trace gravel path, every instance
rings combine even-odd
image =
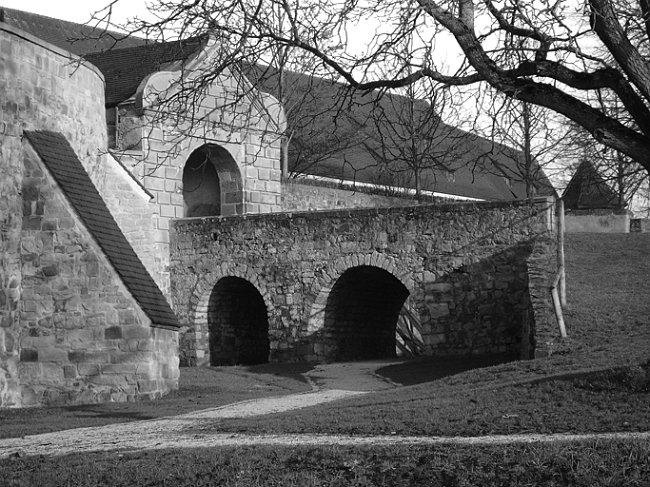
[[[333,390],[319,390],[314,392],[246,401],[221,407],[160,419],[108,425],[100,427],[75,429],[38,435],[0,440],[0,458],[42,455],[53,456],[104,451],[124,452],[145,450],[257,445],[282,445],[286,446],[305,445],[347,445],[446,444],[493,444],[560,441],[578,441],[588,439],[650,438],[650,432],[634,433],[612,433],[571,435],[565,434],[544,435],[538,434],[503,435],[476,437],[456,437],[386,436],[353,436],[302,434],[294,435],[259,435],[208,433],[196,433],[198,427],[207,422],[228,418],[248,417],[291,410],[367,393],[363,391]],[[186,434],[189,428],[193,429],[193,434]]]
[[[215,420],[259,416],[293,410],[368,393],[372,391],[391,388],[397,385],[375,373],[377,368],[388,363],[383,361],[351,364],[327,364],[316,367],[304,375],[313,388],[312,392],[250,400],[175,416],[150,420],[113,424],[99,427],[81,428],[16,438],[0,439],[0,458],[42,455],[55,456],[88,452],[122,452],[146,450],[255,445],[282,445],[286,446],[305,445],[340,445],[455,444],[497,444],[531,442],[571,441],[632,438],[650,439],[650,432],[632,433],[566,434],[535,434],[501,435],[474,437],[433,437],[386,435],[382,436],[354,436],[303,434],[279,435],[255,435],[205,432],[201,433],[201,426],[208,424],[213,432]]]

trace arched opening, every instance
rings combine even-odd
[[[193,151],[186,163],[183,172],[183,193],[185,212],[185,217],[192,217],[241,214],[243,209],[243,188],[241,175],[236,162],[227,150],[217,145],[207,144]]]
[[[253,284],[246,280],[236,277],[224,277],[217,282],[210,296],[208,304],[208,321],[210,360],[210,365],[250,365],[268,362],[269,353],[268,322],[267,311],[263,298]]]
[[[327,300],[324,317],[324,336],[327,361],[344,361],[365,360],[396,357],[396,326],[400,312],[409,293],[405,286],[394,276],[381,268],[370,266],[360,266],[349,269],[342,274],[332,288]]]

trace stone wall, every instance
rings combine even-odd
[[[119,186],[124,182],[104,160],[106,144],[103,77],[93,66],[79,64],[70,54],[14,28],[0,24],[0,408],[63,402],[89,402],[157,396],[177,386],[177,331],[151,328],[150,322],[121,283],[94,240],[87,232],[27,143],[22,141],[23,130],[50,130],[62,133],[70,143],[102,196],[129,192]],[[145,207],[132,204],[134,200],[117,198],[112,206],[124,208],[121,223],[130,221],[128,211],[139,212]]]
[[[20,257],[20,235],[23,219],[23,202],[20,194],[23,182],[23,148],[21,138],[23,129],[37,128],[55,130],[64,133],[77,152],[84,155],[84,164],[95,183],[101,186],[102,176],[99,148],[105,147],[105,137],[103,110],[103,79],[97,70],[78,65],[64,52],[12,27],[0,23],[0,406],[20,405],[20,390],[18,382],[18,369],[21,330],[20,307],[22,276]],[[38,207],[32,210],[37,214],[43,210]]]
[[[522,356],[526,358],[543,357],[551,355],[556,349],[559,338],[559,326],[554,313],[552,299],[550,290],[558,269],[557,258],[557,242],[554,238],[542,237],[534,240],[532,250],[527,260],[530,303],[530,308],[525,328],[525,335],[529,338],[522,343]]]
[[[152,328],[152,323],[139,307],[90,235],[79,222],[74,212],[34,152],[26,147],[23,186],[23,220],[20,251],[22,274],[22,288],[20,333],[17,337],[20,361],[18,367],[22,406],[49,404],[132,400],[138,397],[156,397],[178,386],[177,331]]]
[[[173,305],[182,324],[190,327],[181,342],[181,361],[188,364],[205,363],[210,359],[208,343],[210,332],[208,309],[209,297],[220,279],[232,276],[247,280],[258,290],[266,306],[268,318],[271,360],[332,360],[340,350],[336,328],[346,328],[337,317],[349,306],[357,306],[357,315],[392,314],[400,306],[410,308],[418,318],[424,353],[432,355],[458,355],[492,353],[522,354],[522,341],[531,341],[524,328],[531,309],[528,287],[527,259],[532,249],[532,239],[550,231],[552,200],[541,199],[531,203],[428,205],[402,208],[332,211],[223,218],[180,220],[173,222],[171,232]],[[402,286],[409,294],[400,304],[386,297],[397,295]],[[358,317],[355,327],[363,328],[367,322]],[[381,287],[368,294],[366,289],[378,283]],[[345,281],[345,293],[336,292]],[[353,340],[364,341],[358,333]]]
[[[377,191],[373,193],[367,190],[356,190],[337,187],[331,184],[299,180],[288,180],[282,182],[282,211],[307,211],[331,209],[364,208],[404,206],[411,206],[416,203],[412,197],[403,197],[390,195]]]
[[[630,229],[630,213],[626,211],[620,212],[612,210],[565,210],[565,228],[567,233],[629,233]]]
[[[105,156],[106,174],[105,190],[103,194],[103,199],[112,215],[130,244],[155,281],[161,289],[168,285],[168,276],[165,271],[168,259],[161,252],[157,243],[163,240],[161,232],[167,233],[167,230],[158,229],[158,208],[151,194],[144,189],[133,177],[110,153]]]
[[[142,108],[131,102],[120,104],[116,126],[118,134],[131,141],[123,150],[114,152],[120,161],[142,184],[153,197],[155,253],[158,257],[156,263],[147,262],[147,267],[167,296],[169,292],[168,258],[169,254],[168,231],[171,219],[188,217],[188,210],[184,196],[184,172],[189,161],[204,149],[215,157],[209,157],[209,163],[216,171],[216,175],[199,179],[216,179],[220,186],[209,194],[221,194],[221,204],[214,204],[218,215],[279,212],[281,205],[280,137],[278,131],[268,119],[266,111],[258,107],[259,103],[241,96],[242,81],[235,75],[222,75],[209,86],[201,89],[201,96],[175,99],[175,103],[189,104],[183,111],[168,105],[146,105],[146,99],[160,86],[168,86],[180,73],[155,73],[136,96],[144,99]],[[194,79],[203,69],[202,63],[210,63],[211,45],[183,72],[185,86],[191,87]],[[204,161],[199,161],[199,167],[204,166]],[[192,116],[183,116],[191,110]]]

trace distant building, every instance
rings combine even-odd
[[[581,162],[566,188],[561,199],[564,201],[566,224],[566,231],[571,233],[578,232],[589,232],[628,233],[630,228],[630,212],[621,207],[618,196],[598,172],[590,161],[585,160]]]

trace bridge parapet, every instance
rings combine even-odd
[[[535,330],[528,285],[527,260],[535,239],[551,232],[553,200],[545,198],[523,202],[450,204],[392,208],[381,208],[184,219],[172,221],[170,233],[172,290],[173,305],[187,332],[182,340],[181,361],[186,364],[256,361],[321,361],[380,358],[395,354],[395,327],[401,312],[417,318],[422,352],[432,355],[457,355],[498,353],[529,356]],[[264,346],[245,337],[261,335],[247,328],[251,322],[267,328],[268,355],[251,358],[243,349],[264,350]],[[249,282],[254,293],[223,290],[231,277]],[[266,321],[260,316],[260,306],[266,310]]]

